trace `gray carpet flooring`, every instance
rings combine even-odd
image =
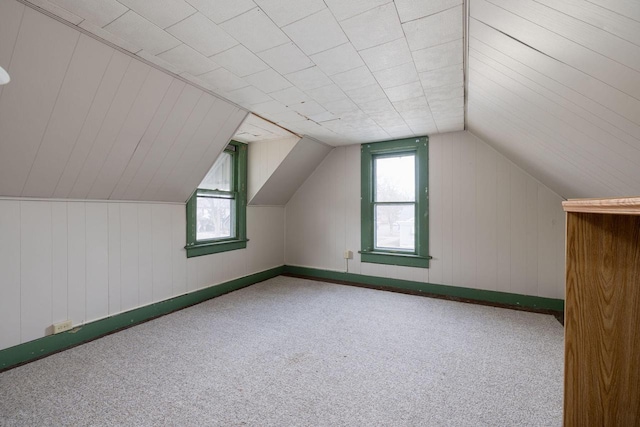
[[[551,316],[326,283],[281,276],[0,374],[0,426],[124,425],[163,426],[560,426],[562,417],[563,327]]]

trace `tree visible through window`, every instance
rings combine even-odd
[[[246,145],[232,141],[219,157],[187,203],[187,220],[188,242],[186,248],[188,257],[196,256],[230,250],[246,248],[246,180],[247,151]]]
[[[363,262],[368,262],[421,267],[428,267],[430,258],[428,254],[428,137],[424,137],[362,145],[362,239],[361,258]]]

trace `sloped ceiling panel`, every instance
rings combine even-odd
[[[376,0],[372,1],[314,0],[245,0],[241,1],[167,0],[161,2],[130,0],[28,0],[28,4],[38,7],[199,86],[273,121],[298,134],[305,134],[333,145],[375,141],[460,130],[464,127],[463,55],[463,0]]]
[[[467,126],[469,130],[489,142],[565,198],[584,197],[627,196],[640,194],[640,20],[640,3],[573,0],[560,2],[549,0],[471,0],[469,27],[469,64]]]
[[[298,141],[296,144],[273,172],[251,200],[249,205],[271,205],[284,206],[298,189],[313,172],[326,156],[331,152],[332,148],[324,144],[306,137]]]
[[[185,202],[248,113],[223,100],[179,80],[49,17],[12,0],[3,0],[0,4],[0,64],[9,70],[13,80],[0,91],[0,196],[85,199],[142,200]]]

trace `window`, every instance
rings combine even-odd
[[[232,140],[225,150],[219,157],[187,203],[187,257],[191,257],[244,248],[246,247],[246,193],[247,171],[247,145]]]
[[[363,144],[361,148],[361,171],[362,175],[361,188],[361,260],[365,262],[429,268],[428,249],[428,137],[422,137],[377,143]]]

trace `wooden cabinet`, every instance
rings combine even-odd
[[[564,423],[565,427],[616,426],[640,426],[640,202],[640,198],[570,200],[562,204],[567,214],[565,330],[565,364]]]

